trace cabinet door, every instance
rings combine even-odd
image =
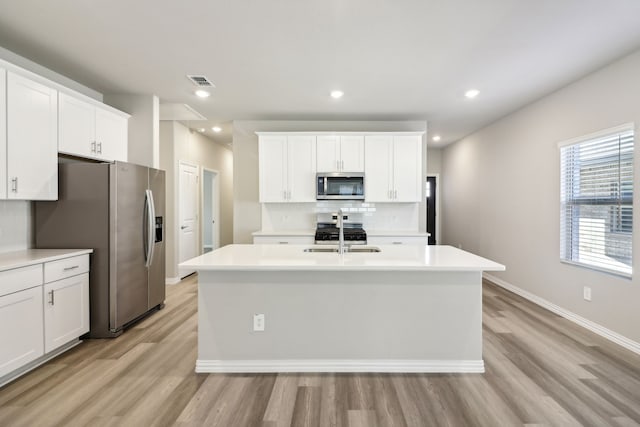
[[[111,112],[99,108],[95,108],[95,113],[97,152],[97,157],[106,160],[110,160],[127,161],[128,153],[128,119]]]
[[[315,188],[316,162],[315,153],[316,149],[315,136],[289,136],[287,142],[288,162],[288,174],[289,202],[316,202],[316,197]]]
[[[66,94],[59,93],[59,106],[58,151],[63,153],[85,157],[96,157],[97,146],[95,136],[95,107],[88,103],[73,97]]]
[[[18,75],[7,72],[7,148],[8,199],[37,200],[57,200],[57,91],[44,85]]]
[[[399,202],[420,202],[421,198],[423,185],[422,172],[422,138],[418,134],[417,136],[394,136],[393,164],[393,181],[394,201]]]
[[[365,164],[365,200],[368,202],[392,202],[391,184],[392,172],[391,168],[392,162],[392,157],[393,137],[384,135],[386,136],[366,136]]]
[[[259,200],[261,203],[272,202],[285,202],[288,196],[287,181],[287,136],[260,136],[259,141]]]
[[[364,136],[352,135],[340,137],[340,159],[341,171],[348,172],[364,172]]]
[[[7,153],[6,138],[6,70],[0,67],[0,200],[7,198],[7,166],[6,157]]]
[[[32,288],[0,297],[0,378],[43,355],[43,313],[42,286]]]
[[[317,172],[335,172],[340,170],[339,157],[340,153],[339,146],[339,137],[335,136],[317,136],[317,147],[316,151],[317,155],[316,165],[317,163]]]
[[[46,353],[52,351],[89,331],[89,298],[88,294],[89,282],[88,273],[79,275],[53,282],[44,285],[44,349]]]

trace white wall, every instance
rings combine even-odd
[[[629,122],[636,122],[635,174],[640,177],[640,150],[637,143],[637,128],[640,123],[640,51],[631,55],[560,90],[510,115],[443,150],[442,168],[443,172],[442,186],[443,236],[447,244],[460,245],[465,249],[507,265],[507,272],[496,274],[499,278],[635,341],[640,343],[640,233],[634,232],[634,276],[632,280],[560,263],[559,256],[560,241],[559,237],[560,195],[558,142]],[[592,302],[583,301],[583,285],[592,287]],[[640,225],[639,205],[635,202],[634,223]],[[640,185],[636,185],[636,192],[640,192]]]
[[[433,174],[437,174],[441,173],[442,169],[442,149],[438,148],[428,147],[427,164],[427,174],[431,175]]]
[[[157,96],[153,95],[123,94],[106,94],[104,98],[105,103],[123,111],[131,115],[128,124],[128,162],[155,168],[159,168],[159,100]]]
[[[293,131],[422,131],[426,131],[427,123],[423,121],[233,121],[234,196],[234,243],[252,243],[252,232],[260,230],[262,226],[258,184],[258,138],[255,131],[264,131],[280,132]],[[419,206],[419,231],[425,231],[425,203],[421,202]],[[426,162],[423,157],[423,177],[426,173]],[[426,158],[426,145],[423,139],[423,152]]]
[[[166,275],[169,280],[178,277],[177,231],[179,227],[177,217],[178,195],[178,166],[181,161],[214,170],[219,172],[220,207],[220,245],[224,246],[233,242],[233,193],[234,189],[233,180],[233,155],[231,150],[219,144],[196,132],[192,132],[182,124],[172,121],[161,121],[160,126],[160,168],[166,171],[166,254]],[[198,248],[202,248],[202,243],[199,238]]]

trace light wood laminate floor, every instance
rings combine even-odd
[[[640,426],[640,357],[597,336],[572,323],[491,284],[484,284],[484,344],[485,374],[283,374],[240,375],[195,374],[197,315],[196,278],[189,278],[178,285],[169,287],[165,309],[151,316],[115,340],[89,340],[14,382],[0,389],[0,426],[153,426],[157,425],[242,427],[317,426],[357,427],[422,426],[495,426],[542,425]]]

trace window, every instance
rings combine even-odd
[[[626,125],[560,144],[561,158],[561,228],[560,232],[561,248],[561,260],[567,262],[629,276],[632,272],[633,186],[633,166],[634,134],[633,125]]]

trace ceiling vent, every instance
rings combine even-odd
[[[211,87],[215,88],[215,86],[206,76],[200,75],[187,75],[188,79],[195,85],[199,87]]]

